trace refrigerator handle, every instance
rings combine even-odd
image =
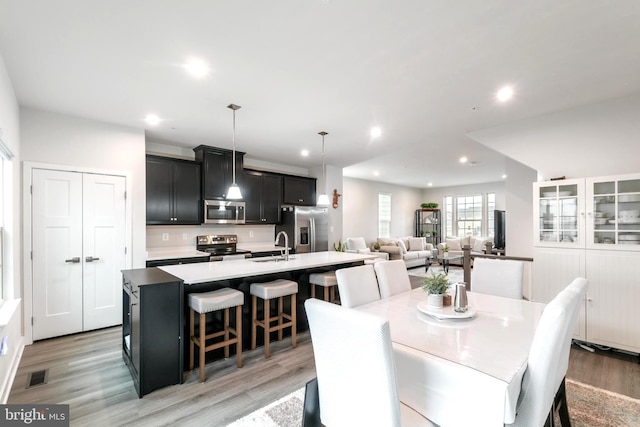
[[[316,252],[316,235],[315,218],[310,218],[309,220],[310,232],[309,241],[310,239],[310,252]]]

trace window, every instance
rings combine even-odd
[[[379,193],[378,200],[378,236],[383,237],[390,238],[391,216],[391,194],[385,193]]]
[[[13,172],[11,159],[13,158],[12,152],[0,137],[0,306],[3,301],[12,296],[8,290],[9,280],[5,280],[8,273],[6,268],[7,264],[4,248],[5,218],[5,212],[11,209],[12,174]]]
[[[487,236],[492,238],[495,234],[494,225],[494,220],[495,200],[495,193],[487,193],[486,197],[487,199],[487,210],[486,214],[487,222]]]
[[[495,193],[487,193],[485,196],[481,195],[459,196],[446,196],[444,199],[444,210],[445,232],[446,236],[458,236],[460,237],[469,235],[478,237],[481,236],[493,236],[493,212],[495,208]]]

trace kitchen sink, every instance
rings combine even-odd
[[[254,262],[280,262],[280,261],[284,262],[284,257],[282,256],[276,256],[272,257],[267,257],[251,258],[250,260]],[[293,256],[289,256],[289,260],[292,260],[296,258]]]

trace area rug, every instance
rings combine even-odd
[[[567,397],[572,427],[640,427],[640,400],[567,379],[566,384]],[[300,427],[302,420],[302,412],[304,397],[304,387],[232,423],[227,427]]]

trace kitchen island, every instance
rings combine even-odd
[[[249,349],[251,340],[251,297],[249,291],[252,282],[265,282],[280,278],[296,281],[299,286],[296,306],[297,314],[297,330],[300,332],[309,329],[304,308],[304,301],[310,297],[309,274],[329,271],[363,264],[365,260],[376,258],[376,255],[333,252],[291,254],[288,261],[267,257],[259,258],[164,266],[144,269],[123,270],[123,288],[125,295],[124,318],[123,325],[133,325],[137,330],[144,326],[154,328],[154,320],[145,319],[142,311],[136,319],[136,308],[146,306],[138,289],[150,287],[155,288],[153,277],[162,277],[162,282],[157,284],[158,289],[167,286],[165,282],[174,282],[178,284],[180,298],[173,296],[168,304],[164,302],[161,309],[155,311],[154,315],[180,319],[180,325],[175,325],[181,333],[177,340],[171,339],[167,348],[182,347],[182,355],[179,366],[175,366],[175,370],[181,372],[189,367],[182,365],[184,360],[189,360],[189,317],[188,295],[193,292],[197,293],[210,291],[226,287],[237,289],[243,292],[245,296],[242,314],[243,349]],[[127,342],[134,338],[124,336],[125,332],[134,336],[136,332],[131,332],[132,328],[124,326],[123,331],[123,341],[126,349],[123,353],[125,360],[129,363],[136,358],[136,348],[128,348]],[[207,330],[220,329],[222,312],[217,312],[207,317]],[[207,352],[207,362],[224,357],[223,349]],[[264,344],[262,334],[257,334],[258,345]],[[164,331],[156,331],[152,333],[159,337],[164,335]],[[258,315],[262,317],[262,304],[259,304]],[[289,299],[285,299],[285,309],[288,310]],[[233,324],[235,314],[232,310],[231,318]],[[168,331],[166,324],[161,329]],[[285,331],[285,336],[290,335],[290,331]],[[144,283],[137,284],[138,279]],[[141,300],[137,302],[138,294]],[[231,355],[236,350],[232,348]]]

